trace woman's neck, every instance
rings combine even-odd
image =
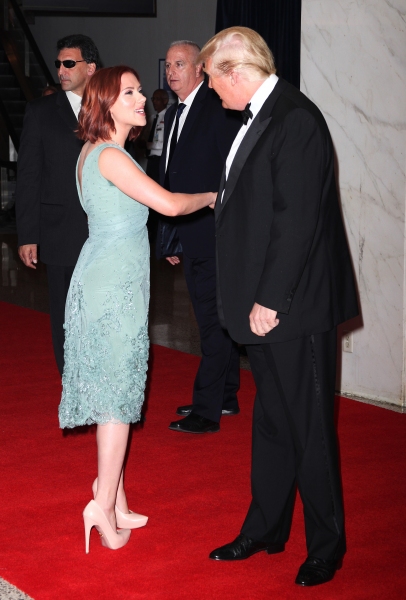
[[[116,125],[116,130],[115,132],[111,131],[111,141],[123,147],[130,131],[130,128],[126,127],[121,128]]]

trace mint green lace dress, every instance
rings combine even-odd
[[[86,158],[82,173],[82,194],[78,183],[79,198],[88,216],[89,237],[83,247],[73,274],[68,294],[65,313],[65,364],[62,381],[63,389],[59,412],[60,428],[94,424],[137,422],[140,418],[145,388],[149,344],[147,328],[149,297],[149,246],[146,226],[148,208],[127,196],[101,175],[98,166],[99,153],[109,146],[125,151],[115,144],[107,143],[96,147]]]

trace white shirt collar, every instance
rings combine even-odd
[[[154,111],[149,118],[150,118],[151,121],[153,121],[157,115],[158,117],[158,121],[160,121],[164,118],[167,108],[166,108],[159,112],[156,112]]]
[[[192,103],[198,91],[203,83],[203,80],[182,102],[184,104],[189,107]],[[179,101],[178,99],[178,103],[181,103],[180,99]]]
[[[81,108],[82,97],[70,91],[66,91],[68,92],[65,92],[68,99],[72,108],[72,109],[76,116],[77,119]]]
[[[257,90],[253,96],[250,101],[250,109],[253,115],[252,119],[248,120],[247,126],[249,126],[255,118],[261,109],[264,103],[273,90],[278,80],[278,78],[275,74],[271,74],[261,85]]]

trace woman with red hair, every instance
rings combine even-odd
[[[130,424],[140,420],[146,379],[148,354],[149,248],[146,224],[149,207],[166,216],[186,215],[214,203],[216,194],[212,193],[189,195],[169,192],[150,179],[123,148],[128,135],[135,137],[137,130],[146,124],[145,101],[137,72],[128,67],[120,66],[100,70],[92,76],[84,92],[79,120],[78,136],[85,142],[77,163],[77,181],[79,196],[89,221],[89,237],[82,250],[73,275],[67,299],[65,315],[65,362],[62,397],[59,409],[59,419],[61,428],[97,424],[98,476],[93,485],[94,500],[90,501],[83,513],[85,529],[86,553],[89,549],[90,531],[94,525],[100,533],[102,544],[112,549],[120,548],[127,543],[132,529],[146,525],[147,517],[129,511],[123,484],[123,462],[126,451]]]

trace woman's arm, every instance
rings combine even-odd
[[[214,207],[217,194],[212,192],[208,193],[196,194],[171,193],[163,188],[145,174],[120,150],[109,147],[102,151],[99,158],[99,168],[102,175],[128,196],[164,215],[168,216],[187,215],[207,206]]]

